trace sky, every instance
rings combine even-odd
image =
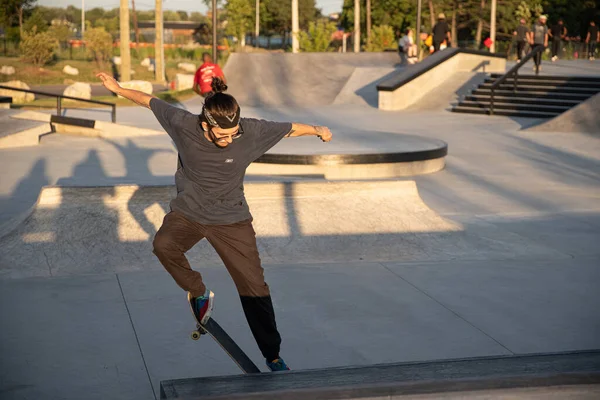
[[[36,4],[51,7],[66,7],[69,5],[74,5],[81,9],[82,1],[85,3],[85,9],[100,7],[111,9],[119,7],[120,0],[38,0]],[[163,9],[168,10],[182,10],[190,12],[195,11],[206,12],[206,8],[202,0],[163,0]],[[325,15],[335,12],[341,12],[343,0],[316,0],[317,7],[322,9]],[[144,10],[154,9],[155,0],[135,0],[136,9]]]

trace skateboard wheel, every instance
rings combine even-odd
[[[193,340],[197,340],[201,337],[201,333],[200,332],[196,330],[191,333],[191,339]]]

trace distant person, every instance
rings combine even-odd
[[[587,36],[585,42],[588,46],[588,57],[590,61],[595,60],[595,53],[598,41],[600,41],[600,34],[598,26],[596,26],[595,21],[592,20],[588,29]]]
[[[549,34],[552,39],[552,45],[551,49],[552,53],[552,57],[551,59],[554,63],[554,61],[558,60],[562,41],[566,38],[567,34],[567,29],[564,25],[563,19],[559,19],[557,23],[552,26],[549,32]]]
[[[414,42],[412,29],[408,28],[405,32],[405,34],[399,41],[399,50],[406,56],[408,64],[413,64],[417,62],[418,52],[417,46]]]
[[[214,77],[218,77],[222,79],[225,84],[226,80],[223,72],[217,64],[214,64],[210,54],[205,52],[203,55],[203,63],[196,72],[194,78],[193,90],[198,94],[204,97],[208,96],[212,91],[211,85]]]
[[[545,15],[541,15],[538,20],[534,24],[531,31],[529,33],[529,41],[532,47],[532,51],[533,51],[541,47],[546,48],[548,47],[548,29],[546,25],[547,18]],[[538,52],[534,57],[534,70],[541,70],[542,52]]]
[[[440,50],[441,45],[446,40],[448,44],[451,42],[450,29],[448,24],[444,13],[440,13],[438,16],[438,21],[433,28],[432,32],[433,40],[434,53]]]
[[[519,25],[513,33],[515,37],[517,45],[517,63],[521,60],[525,54],[525,50],[528,43],[528,37],[530,30],[526,23],[525,18],[520,18]]]

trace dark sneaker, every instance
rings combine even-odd
[[[214,297],[214,293],[207,289],[205,293],[201,297],[192,298],[191,294],[188,291],[188,300],[192,306],[197,319],[200,321],[200,324],[205,324],[211,316],[213,308]]]
[[[283,359],[279,358],[272,361],[273,362],[268,362],[266,363],[269,368],[272,372],[279,371],[286,371],[291,369],[286,365],[286,364]]]

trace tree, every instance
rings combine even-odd
[[[24,22],[24,18],[27,12],[31,10],[36,1],[37,0],[2,0],[2,3],[0,7],[0,23],[8,27],[17,19],[18,22],[20,33],[21,38],[23,38],[24,31],[23,26]]]
[[[251,4],[251,0],[228,0],[225,6],[225,9],[227,21],[226,32],[227,33],[238,37],[242,47],[245,46],[245,39],[246,33],[250,30],[253,25],[254,9],[253,5]]]
[[[335,24],[326,20],[322,19],[316,22],[309,22],[308,31],[299,31],[299,40],[300,50],[303,52],[324,52],[332,50],[331,45],[333,32],[336,32],[337,28]]]
[[[388,25],[396,32],[402,32],[407,28],[416,26],[416,1],[410,0],[381,0],[371,2],[371,22],[372,26],[377,26]],[[340,20],[340,25],[347,31],[353,31],[354,27],[354,0],[344,0],[342,12]],[[361,7],[361,26],[366,26],[366,12],[365,7]]]
[[[42,66],[52,59],[55,50],[58,44],[57,40],[51,36],[51,34],[47,32],[36,32],[35,26],[30,32],[24,31],[19,47],[23,61],[31,63],[37,66]]]
[[[71,35],[71,31],[68,25],[60,24],[58,25],[53,25],[48,29],[48,33],[59,42],[60,45],[66,47],[66,43]]]
[[[39,9],[35,9],[29,18],[26,19],[23,25],[23,32],[31,32],[35,28],[38,33],[47,31],[49,26],[48,22],[44,19],[43,15]]]
[[[260,15],[262,30],[268,34],[284,34],[291,31],[292,27],[291,16],[291,1],[285,0],[265,0],[261,2]],[[320,10],[316,8],[315,0],[298,0],[299,18],[299,25],[301,30],[306,30],[310,21],[314,21],[321,16]]]
[[[515,12],[515,16],[519,19],[524,17],[527,21],[531,21],[537,18],[542,15],[544,10],[542,5],[541,0],[528,0],[530,1],[522,0],[518,6]]]
[[[98,67],[102,68],[105,62],[109,60],[112,53],[112,44],[113,40],[111,34],[107,32],[103,27],[87,29],[86,30],[84,37],[86,44],[86,49],[88,53],[97,63]]]
[[[382,25],[373,27],[372,32],[371,41],[366,45],[366,50],[370,52],[379,52],[396,47],[396,44],[393,27],[386,25]]]

